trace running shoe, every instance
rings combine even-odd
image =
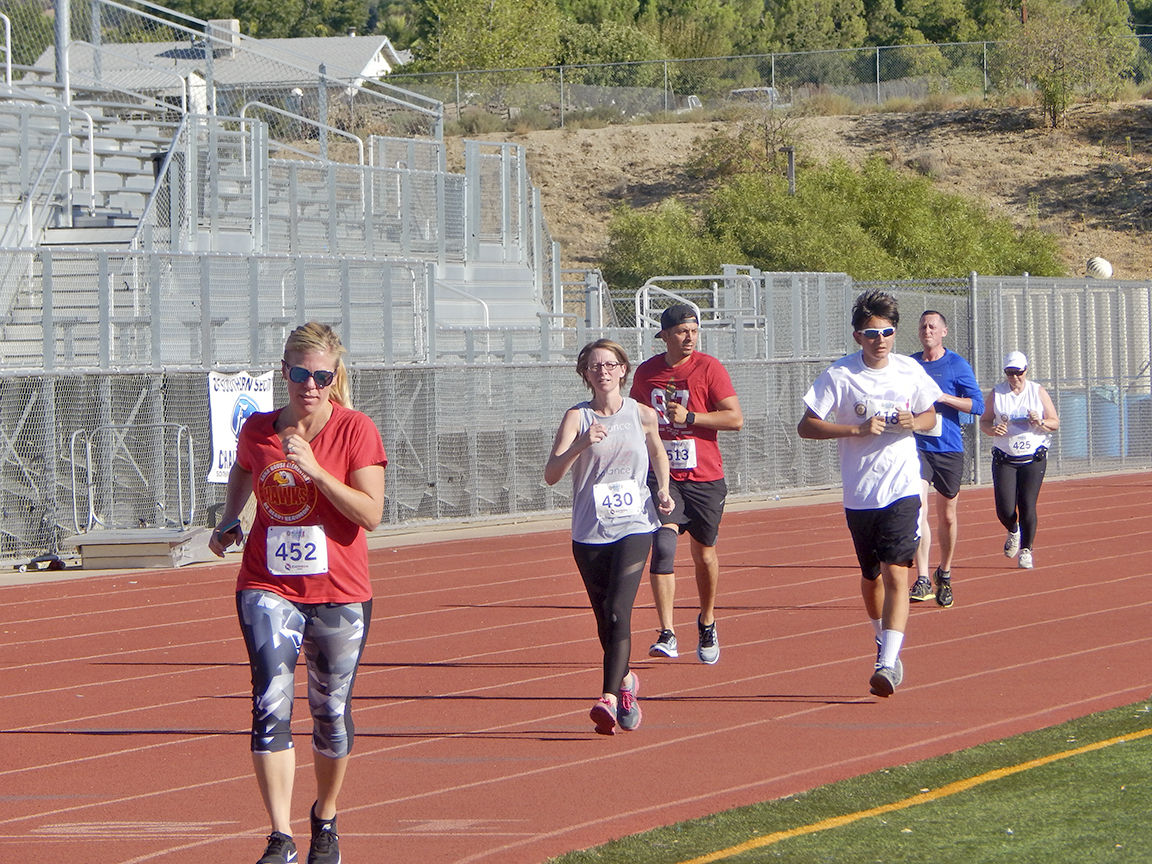
[[[1014,531],[1008,533],[1004,546],[1004,555],[1010,558],[1014,557],[1020,549],[1020,530],[1019,527]]]
[[[1019,568],[1026,569],[1031,569],[1034,567],[1033,554],[1031,549],[1025,548],[1020,550],[1019,555],[1018,564]]]
[[[606,735],[614,735],[617,722],[617,713],[616,708],[607,697],[601,697],[592,708],[589,715],[595,725],[595,732]]]
[[[298,860],[297,849],[293,840],[290,836],[280,832],[274,832],[268,835],[266,848],[263,855],[255,864],[295,864]]]
[[[909,596],[910,601],[915,602],[921,602],[933,597],[933,590],[931,580],[926,576],[919,576],[911,588]]]
[[[698,616],[699,640],[698,644],[697,655],[700,662],[711,665],[718,661],[720,652],[715,622],[706,626],[701,623]]]
[[[869,682],[871,694],[885,698],[893,694],[902,679],[902,675],[898,675],[896,669],[892,667],[881,667],[874,670]]]
[[[935,598],[938,605],[945,608],[949,608],[954,604],[953,595],[950,583],[950,571],[943,571],[938,567],[935,572],[934,577],[936,585],[936,589]]]
[[[664,629],[659,631],[658,637],[655,643],[649,648],[649,657],[657,657],[678,658],[677,640],[673,631],[669,629]]]
[[[638,728],[642,720],[642,712],[637,699],[639,688],[638,676],[632,670],[630,687],[621,686],[617,717],[620,728],[626,731],[633,731]]]
[[[307,864],[340,864],[341,859],[336,828],[336,816],[328,820],[319,819],[315,815],[315,804],[310,814],[311,830],[311,842],[307,860]]]
[[[902,662],[898,656],[892,668],[896,676],[895,685],[899,686],[903,678],[903,669]],[[879,639],[876,640],[877,652],[877,657],[874,666],[874,670],[878,670],[882,668],[881,663],[881,644]]]

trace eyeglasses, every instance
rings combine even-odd
[[[607,362],[589,364],[587,368],[593,372],[597,372],[606,371],[611,372],[625,364],[614,361],[605,361]]]
[[[881,337],[891,337],[895,332],[895,327],[890,326],[882,328],[869,328],[855,331],[867,339],[875,339]]]
[[[1003,371],[1006,376],[1010,376],[1015,377],[1024,375],[1026,371],[1025,369],[1011,368],[1005,368]]]
[[[292,366],[287,368],[287,372],[289,380],[297,384],[304,384],[311,378],[319,389],[327,388],[335,378],[335,371],[323,370],[310,370],[304,367],[298,366]]]

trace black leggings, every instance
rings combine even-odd
[[[596,619],[598,635],[604,653],[602,692],[618,694],[624,678],[628,675],[631,643],[631,613],[652,541],[652,533],[630,535],[608,544],[586,544],[572,541],[573,555],[583,580]]]
[[[1001,451],[994,450],[992,470],[997,518],[1008,531],[1020,530],[1020,549],[1032,549],[1037,527],[1037,501],[1046,470],[1046,453],[1039,453],[1028,463],[1014,463],[996,455]]]

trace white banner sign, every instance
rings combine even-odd
[[[231,374],[209,372],[208,381],[213,460],[206,482],[226,483],[231,468],[236,458],[238,434],[245,420],[254,413],[271,411],[273,407],[273,371],[255,377],[246,372]]]

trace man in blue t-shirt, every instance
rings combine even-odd
[[[921,465],[922,489],[920,515],[920,541],[916,556],[917,578],[910,592],[910,601],[921,602],[933,596],[941,607],[950,607],[953,603],[951,568],[958,535],[957,499],[964,472],[964,450],[960,413],[980,415],[984,409],[983,397],[970,364],[958,354],[945,348],[943,342],[948,332],[945,316],[938,311],[928,310],[921,314],[918,333],[923,350],[913,355],[944,393],[935,404],[937,420],[933,430],[915,435]],[[940,562],[930,579],[931,531],[927,516],[930,483],[937,491],[937,528]]]

